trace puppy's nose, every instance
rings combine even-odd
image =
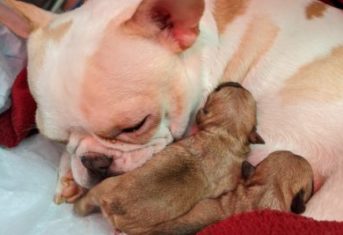
[[[113,159],[109,157],[105,156],[82,156],[81,159],[82,164],[92,173],[96,175],[102,176],[106,176],[107,172],[113,161]]]

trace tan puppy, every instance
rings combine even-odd
[[[162,222],[172,220],[188,212],[198,202],[207,198],[216,198],[226,192],[235,189],[240,177],[241,165],[250,151],[249,142],[260,143],[264,141],[256,134],[256,105],[251,93],[236,83],[229,82],[221,85],[210,96],[203,109],[198,113],[197,120],[200,130],[195,135],[173,144],[161,152],[141,168],[118,177],[109,178],[91,190],[86,196],[76,203],[75,208],[76,212],[81,215],[86,215],[92,212],[99,206],[103,209],[104,213],[115,227],[125,228],[134,233],[142,233],[150,230]]]
[[[211,224],[237,213],[259,209],[272,209],[284,211],[291,211],[295,213],[301,213],[305,211],[305,204],[310,198],[313,192],[313,174],[312,169],[308,161],[299,156],[287,151],[279,151],[271,154],[255,168],[249,162],[244,162],[242,166],[242,178],[236,189],[217,199],[207,199],[200,202],[188,213],[174,220],[162,223],[150,230],[144,230],[146,227],[139,229],[135,228],[135,230],[129,227],[118,227],[129,234],[192,234]],[[144,233],[135,231],[145,231]]]

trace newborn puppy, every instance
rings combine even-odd
[[[207,199],[200,202],[188,213],[174,220],[165,222],[160,224],[145,234],[189,234],[194,233],[211,224],[219,221],[237,213],[261,209],[271,209],[283,211],[290,211],[296,213],[301,213],[305,211],[305,204],[313,194],[313,174],[311,166],[304,158],[287,151],[279,151],[271,154],[255,168],[249,163],[245,161],[242,165],[242,176],[237,188],[229,192],[217,199]]]
[[[242,166],[242,181],[232,193],[228,194],[230,201],[223,197],[222,202],[224,210],[226,207],[226,214],[238,213],[255,209],[264,209],[268,208],[283,211],[291,211],[298,214],[305,212],[305,204],[309,199],[313,192],[313,172],[311,166],[307,160],[300,156],[294,154],[288,151],[278,151],[271,154],[255,168],[246,161]]]
[[[148,232],[160,223],[172,220],[181,216],[192,209],[196,203],[207,198],[216,198],[224,193],[234,189],[240,179],[241,165],[250,150],[249,143],[264,143],[256,132],[256,103],[250,92],[237,83],[228,82],[221,85],[210,95],[204,107],[197,115],[197,123],[199,127],[199,132],[192,136],[171,145],[159,153],[142,167],[121,176],[109,178],[93,188],[89,193],[75,204],[75,212],[80,215],[87,215],[100,206],[104,214],[114,226],[132,234],[139,234]]]

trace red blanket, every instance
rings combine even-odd
[[[234,216],[217,224],[210,226],[196,235],[268,235],[301,235],[343,235],[343,223],[335,222],[321,222],[317,221],[297,215],[275,211],[261,211],[257,212],[246,213]]]
[[[0,115],[0,146],[13,147],[20,143],[20,142],[32,132],[35,126],[35,121],[34,114],[36,109],[36,105],[29,91],[28,87],[27,78],[27,73],[25,68],[18,76],[12,88],[12,92],[11,97],[12,105],[10,109]]]

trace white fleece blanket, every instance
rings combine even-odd
[[[5,235],[107,235],[111,234],[111,228],[99,214],[83,218],[80,218],[73,214],[71,205],[56,206],[52,201],[57,179],[57,171],[61,149],[61,146],[57,146],[40,135],[36,135],[26,140],[18,147],[11,150],[0,148],[0,234]]]

